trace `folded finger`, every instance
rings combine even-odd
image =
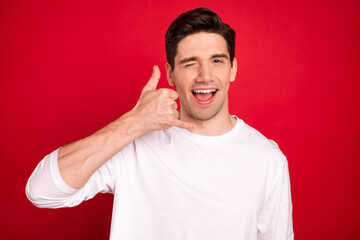
[[[177,92],[171,89],[169,89],[168,93],[170,98],[174,100],[176,100],[179,96]]]
[[[175,100],[171,106],[173,109],[177,110],[178,109],[178,105],[177,104]]]

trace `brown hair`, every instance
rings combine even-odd
[[[173,70],[175,66],[174,60],[177,53],[177,46],[179,42],[187,36],[193,34],[201,32],[216,33],[222,36],[226,40],[228,53],[229,51],[231,66],[232,66],[233,61],[235,53],[235,41],[236,33],[230,26],[225,23],[223,23],[221,19],[216,13],[209,9],[205,8],[196,8],[196,9],[183,13],[171,23],[165,35],[165,45],[167,61]]]

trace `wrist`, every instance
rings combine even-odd
[[[130,137],[134,140],[138,137],[146,133],[147,132],[144,125],[143,121],[144,120],[140,118],[132,111],[126,113],[119,118],[113,122],[115,126],[116,130],[114,130],[120,134],[126,134],[124,135]]]

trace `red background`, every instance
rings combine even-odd
[[[38,209],[27,200],[24,192],[26,181],[37,164],[44,156],[60,146],[88,135],[132,108],[136,102],[142,88],[150,76],[153,64],[158,64],[163,72],[160,87],[166,87],[165,68],[164,34],[171,21],[183,12],[199,6],[206,6],[217,12],[238,33],[236,53],[239,65],[237,80],[232,84],[230,92],[230,110],[269,138],[276,140],[288,158],[291,177],[294,212],[294,227],[296,239],[302,240],[323,239],[357,239],[359,226],[359,148],[360,62],[359,1],[261,1],[241,0],[203,1],[183,0],[179,3],[172,1],[155,1],[135,0],[126,2],[116,1],[0,1],[0,156],[1,161],[0,176],[1,191],[0,206],[0,238],[8,239],[107,239],[109,235],[112,206],[112,194],[99,195],[75,208],[58,210]]]

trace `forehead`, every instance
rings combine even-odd
[[[215,54],[224,54],[229,56],[225,39],[220,35],[215,33],[211,33],[199,32],[201,33],[196,33],[188,36],[183,39],[178,43],[177,50],[177,54],[175,58],[175,63],[179,62],[183,58],[195,57],[200,58],[207,58]]]

